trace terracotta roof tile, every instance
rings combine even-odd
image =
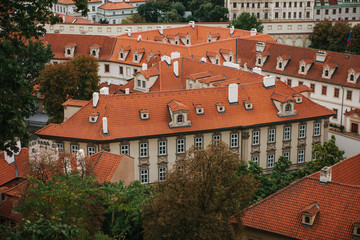
[[[292,87],[295,91],[302,93],[300,92],[311,92],[312,90],[311,88],[306,85],[298,85],[300,86]]]
[[[205,72],[201,72],[192,74],[187,77],[192,80],[196,80],[201,78],[210,77],[211,75],[212,74],[208,71]]]
[[[156,76],[160,74],[158,68],[154,67],[151,68],[147,70],[140,70],[136,73],[140,73],[143,74],[145,78],[150,78],[148,77]]]
[[[234,83],[239,84],[240,84],[240,81],[237,77],[236,79],[232,79],[216,82],[211,84],[214,86],[217,87],[222,87],[227,86]]]
[[[220,48],[220,53],[223,54],[229,54],[233,51],[230,49],[226,49]]]
[[[11,164],[7,164],[9,163],[5,160],[4,152],[0,150],[0,187],[16,178],[26,178],[27,176],[26,167],[29,162],[29,153],[28,148],[22,148],[18,156],[15,155],[15,162]]]
[[[224,75],[219,75],[210,77],[206,78],[203,78],[198,81],[204,83],[209,84],[215,82],[221,81],[226,79]]]
[[[98,7],[98,8],[106,10],[113,10],[128,9],[132,9],[136,8],[136,7],[127,3],[123,2],[107,2],[102,5]]]
[[[311,204],[305,207],[301,212],[302,213],[308,213],[312,215],[313,216],[319,212],[319,207],[317,203],[312,203],[314,204]]]
[[[81,107],[85,106],[88,102],[89,101],[83,100],[69,99],[63,103],[62,106],[74,106]]]
[[[185,110],[189,110],[189,108],[183,104],[178,101],[174,100],[172,100],[167,104],[169,108],[173,111]]]
[[[359,108],[355,108],[357,109],[354,109],[348,112],[346,112],[343,114],[349,116],[353,114],[354,114],[360,117],[360,109]]]
[[[281,102],[294,101],[295,99],[293,97],[286,95],[280,93],[274,92],[272,96],[271,97],[272,100],[275,100]]]

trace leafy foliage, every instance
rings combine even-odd
[[[44,101],[44,106],[47,112],[51,117],[51,122],[56,122],[58,123],[63,121],[63,112],[62,105],[60,105],[70,98],[85,100],[91,100],[93,92],[98,90],[99,77],[98,74],[98,62],[94,57],[88,56],[79,56],[69,61],[58,64],[52,64],[48,65],[41,71],[40,75],[37,79],[37,81],[40,85],[40,92],[45,96]]]
[[[237,174],[237,170],[242,164],[237,155],[230,151],[226,145],[222,143],[217,145],[210,145],[204,150],[196,150],[193,148],[187,152],[183,158],[177,162],[177,166],[167,175],[167,180],[154,185],[154,190],[149,200],[145,206],[143,214],[144,228],[144,239],[234,239],[236,230],[240,228],[240,218],[241,210],[248,206],[256,189],[256,184],[253,178],[249,175],[243,175]],[[230,218],[232,218],[236,224],[230,222]]]
[[[341,22],[337,22],[332,26],[331,33],[328,37],[330,46],[329,44],[328,48],[329,50],[339,52],[344,52],[346,49],[347,43],[347,39],[351,30],[350,24],[348,22],[344,22],[340,21]]]
[[[227,21],[228,19],[227,15],[228,13],[228,9],[222,6],[213,4],[214,3],[207,2],[202,3],[199,8],[195,10],[193,14],[195,18],[202,22],[220,22]]]
[[[263,26],[261,20],[258,20],[254,14],[251,14],[247,12],[242,12],[237,18],[232,21],[232,25],[237,29],[250,30],[253,28],[254,28],[258,31],[256,32],[263,32]]]
[[[320,22],[316,24],[315,25],[313,29],[313,33],[311,34],[309,38],[311,42],[310,48],[322,49],[326,50],[328,48],[329,44],[328,36],[331,34],[332,27],[332,23],[331,21],[326,19],[326,20]]]

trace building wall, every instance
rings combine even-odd
[[[336,139],[336,145],[340,148],[338,149],[343,150],[345,151],[344,156],[346,158],[353,156],[359,153],[360,151],[359,147],[360,145],[360,137],[358,136],[351,136],[348,134],[343,133],[329,130],[331,131],[328,132],[328,138],[330,138],[332,134],[333,135],[334,135]]]
[[[343,1],[338,1],[338,5],[328,5],[322,6],[319,4],[314,6],[314,20],[322,20],[326,19],[333,20],[359,20],[360,18],[360,2],[351,1],[347,1],[341,0]]]
[[[293,240],[293,238],[291,238],[284,236],[271,233],[272,232],[261,231],[254,229],[246,227],[238,234],[239,238],[237,239],[242,240],[284,240]]]
[[[265,169],[267,173],[271,172],[272,167],[268,167],[267,162],[267,158],[268,154],[274,154],[274,164],[282,154],[284,145],[283,141],[284,129],[285,124],[278,124],[276,125],[270,125],[257,128],[228,130],[194,134],[180,134],[167,137],[159,137],[147,139],[143,138],[139,140],[133,140],[96,145],[96,151],[105,150],[118,154],[121,154],[120,148],[122,144],[129,145],[129,155],[134,158],[134,174],[135,180],[141,180],[140,171],[144,169],[148,170],[148,176],[149,182],[155,182],[159,180],[159,167],[165,166],[170,170],[176,163],[176,162],[183,154],[176,154],[177,140],[179,138],[185,139],[185,151],[194,145],[195,137],[203,137],[203,148],[211,143],[214,135],[220,135],[223,142],[230,145],[230,134],[234,133],[238,133],[238,146],[230,149],[236,153],[238,153],[241,159],[247,161],[252,159],[254,152],[258,153],[260,166]],[[286,124],[286,126],[291,126],[291,140],[287,142],[290,150],[290,159],[292,162],[292,170],[304,166],[304,163],[298,163],[298,149],[305,149],[305,162],[312,160],[312,152],[313,144],[327,142],[328,121],[323,119],[318,121],[321,127],[321,134],[317,137],[313,137],[314,125],[315,119],[300,123],[306,125],[306,138],[298,140],[299,126],[299,122]],[[64,146],[65,152],[70,152],[70,144],[79,144],[79,149],[83,149],[86,155],[88,153],[87,148],[90,144],[83,142],[74,142],[64,141]],[[268,144],[268,128],[276,128],[276,140],[274,144]],[[252,146],[252,133],[255,129],[260,131],[260,144],[256,146]],[[148,157],[140,157],[140,143],[148,143]],[[166,155],[159,156],[158,148],[160,140],[166,141]]]

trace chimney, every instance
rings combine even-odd
[[[255,73],[256,73],[260,75],[262,74],[262,69],[258,67],[255,67],[252,69],[254,74]]]
[[[125,94],[129,94],[130,93],[130,89],[129,88],[125,88]]]
[[[190,21],[189,24],[194,30],[195,27],[195,22],[194,21]]]
[[[126,28],[125,31],[126,34],[127,32],[128,37],[131,37],[131,29],[130,28]]]
[[[104,135],[108,135],[109,134],[108,129],[108,122],[106,117],[103,117],[102,121],[103,125],[103,133]]]
[[[93,108],[96,108],[99,101],[99,93],[98,92],[94,92],[93,95]]]
[[[171,65],[171,58],[168,56],[164,55],[161,57],[161,61],[165,61],[168,65]]]
[[[111,84],[111,79],[109,79],[107,83],[107,86],[110,86]]]
[[[141,34],[140,36],[139,34],[137,37],[137,42],[139,42],[142,38]]]
[[[106,87],[101,88],[100,91],[100,95],[109,95],[109,87],[106,86]]]
[[[265,88],[270,88],[275,86],[275,76],[266,76],[268,77],[264,77],[263,80],[263,84]]]
[[[257,30],[254,28],[252,28],[250,32],[251,36],[256,36],[257,34]]]
[[[179,75],[179,68],[178,64],[179,66],[178,61],[174,61],[176,62],[173,62],[173,71],[176,77],[180,76]]]
[[[62,17],[63,22],[64,24],[66,19],[65,16]]]
[[[143,71],[147,70],[147,65],[148,64],[144,63],[142,65],[142,70],[145,70]]]
[[[181,58],[180,57],[180,52],[172,52],[171,55],[171,59]]]
[[[319,182],[324,184],[328,184],[326,183],[331,182],[331,179],[332,171],[331,167],[328,167],[327,166],[323,167],[320,171],[320,180]]]
[[[230,35],[232,35],[233,34],[235,29],[234,26],[231,26],[230,29]]]
[[[327,55],[328,54],[324,51],[317,51],[316,56],[316,62],[320,62],[324,63]]]
[[[230,84],[228,87],[228,100],[230,104],[233,104],[238,103],[238,84]]]
[[[257,42],[256,45],[256,52],[263,52],[265,48],[265,43],[263,42]]]
[[[161,35],[163,35],[163,26],[158,26],[158,30]]]

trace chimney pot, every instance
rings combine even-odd
[[[104,135],[108,135],[109,134],[108,129],[108,122],[106,117],[103,117],[102,121],[103,125],[103,133]]]
[[[327,166],[323,167],[320,171],[320,183],[326,183],[331,182],[332,172],[332,171],[331,167],[328,167]]]
[[[96,107],[99,101],[99,93],[98,92],[94,92],[93,95],[93,108],[97,108]]]

